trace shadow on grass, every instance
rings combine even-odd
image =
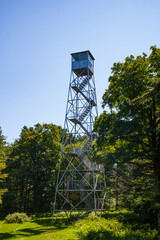
[[[55,221],[57,222],[53,223],[54,219],[53,220],[52,222],[52,218],[38,218],[33,220],[33,222],[37,223],[38,225],[50,227],[54,227],[58,229],[63,229],[69,227],[71,225],[72,225],[78,220],[86,217],[86,214],[81,215],[75,214],[77,215],[73,214],[74,215],[70,214],[72,215],[64,217],[60,217]]]
[[[0,240],[8,239],[12,238],[21,239],[24,237],[27,237],[39,235],[51,229],[36,229],[26,228],[22,228],[24,229],[20,229],[16,231],[15,230],[13,234],[12,232],[10,233],[0,233]]]
[[[52,219],[50,218],[37,218],[31,221],[34,222],[38,224],[39,225],[49,227],[47,226],[52,226],[53,224],[52,223]]]
[[[35,230],[30,228],[26,228],[18,230],[13,233],[12,232],[10,233],[0,233],[0,240],[11,239],[9,238],[23,239],[21,238],[26,237],[35,236],[41,234],[46,231],[48,230],[44,229],[39,229]]]
[[[44,218],[40,219],[35,219],[31,221],[34,222],[41,226],[48,227],[50,227],[54,229],[56,228],[56,229],[60,230],[68,227],[68,220],[66,219],[57,219],[57,220],[53,225],[53,222],[51,218],[47,219],[46,217],[45,219]]]
[[[0,240],[8,239],[13,237],[13,235],[9,233],[0,233]]]
[[[50,232],[55,230],[62,230],[68,227],[65,225],[65,221],[63,219],[57,220],[56,224],[54,226],[52,223],[52,219],[50,218],[39,218],[41,219],[36,219],[31,221],[31,223],[36,223],[41,226],[37,226],[37,229],[32,228],[32,224],[31,227],[23,228],[16,230],[13,231],[8,233],[0,233],[0,240],[14,239],[12,238],[16,239],[20,239],[20,240],[24,238],[24,237],[28,237],[35,236],[42,234],[46,232]]]

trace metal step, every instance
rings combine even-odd
[[[80,85],[79,87],[80,91],[82,90],[87,83],[89,79],[87,76]]]
[[[97,106],[97,105],[94,101],[93,99],[89,99],[77,86],[72,86],[72,87],[76,92],[81,94],[87,101],[89,104],[90,102],[92,106]]]
[[[93,99],[89,99],[83,92],[79,91],[81,94],[87,101],[89,103],[93,106],[96,106],[96,104]]]
[[[73,85],[71,86],[76,92],[81,94],[87,101],[89,104],[90,102],[92,106],[96,106],[96,104],[93,99],[89,99],[82,91],[82,90],[87,83],[88,81],[88,77],[84,80],[83,81],[78,88],[78,85]]]
[[[91,135],[83,125],[78,118],[74,117],[67,119],[76,124],[79,124],[81,127],[86,133],[90,138],[90,134]]]
[[[90,107],[89,106],[87,107],[86,108],[83,112],[79,118],[79,122],[80,120],[82,122],[89,112],[90,111]]]
[[[78,83],[77,83],[74,81],[71,86],[76,92],[78,92],[82,91],[83,87],[84,88],[88,81],[88,77],[86,77],[78,87]]]

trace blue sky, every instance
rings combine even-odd
[[[18,138],[23,126],[33,126],[37,123],[54,123],[63,127],[71,68],[71,58],[70,53],[79,51],[90,50],[95,58],[95,78],[96,84],[99,115],[102,111],[101,104],[103,94],[108,85],[107,80],[111,73],[111,68],[114,62],[123,61],[126,56],[132,55],[136,56],[142,54],[142,52],[149,54],[151,45],[156,45],[160,47],[160,0],[0,0],[0,109],[0,124],[3,134],[7,137],[7,141],[11,143]]]

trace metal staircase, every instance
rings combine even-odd
[[[89,80],[88,76],[87,76],[80,85],[79,88],[80,91],[82,91],[82,90],[85,86]]]
[[[75,79],[73,82],[71,86],[76,92],[78,92],[82,91],[84,87],[85,87],[89,80],[88,76],[84,78],[83,78],[81,83],[80,84],[75,82]]]
[[[74,90],[75,92],[80,94],[83,99],[84,97],[84,100],[86,100],[88,105],[83,107],[84,108],[83,112],[78,114],[78,113],[73,116],[69,117],[69,120],[76,124],[79,124],[82,128],[87,134],[88,136],[90,135],[86,128],[85,127],[82,123],[82,122],[84,119],[88,114],[93,106],[97,106],[97,105],[94,100],[86,96],[84,92],[82,91],[85,87],[88,83],[89,85],[89,77],[87,77],[81,81],[83,82],[78,86],[78,82],[76,85],[74,80],[74,82],[71,86]]]
[[[89,112],[90,111],[90,107],[88,105],[80,116],[79,119],[80,122],[82,122]]]

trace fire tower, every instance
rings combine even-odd
[[[62,210],[79,211],[94,211],[103,209],[104,201],[104,168],[103,164],[96,164],[93,160],[93,143],[96,139],[96,135],[93,131],[93,125],[95,118],[98,114],[97,109],[97,104],[95,83],[94,76],[94,58],[90,51],[84,51],[71,54],[72,64],[67,103],[64,127],[60,161],[59,165],[55,198],[55,207],[57,211],[59,208],[59,214]]]

